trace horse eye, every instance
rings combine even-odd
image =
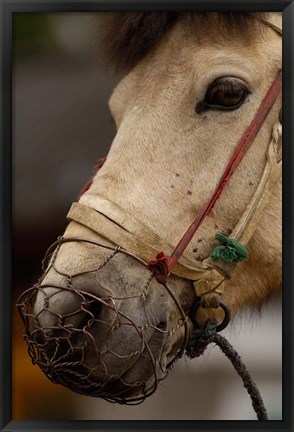
[[[241,106],[249,92],[244,83],[236,78],[220,78],[212,83],[208,88],[205,97],[204,101],[200,102],[196,107],[196,112],[200,113],[208,109],[223,110],[234,110]]]

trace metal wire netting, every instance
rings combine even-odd
[[[104,289],[102,296],[76,287],[76,278],[82,275],[69,276],[59,272],[55,266],[56,256],[62,244],[70,241],[75,242],[79,241],[91,243],[111,250],[110,254],[94,272],[86,272],[99,283],[99,272],[119,253],[131,254],[121,248],[107,246],[85,239],[67,239],[60,237],[48,250],[43,262],[44,275],[35,285],[24,292],[20,297],[17,305],[25,327],[24,336],[33,364],[37,364],[52,382],[61,384],[78,393],[90,396],[97,396],[112,402],[127,404],[140,403],[156,391],[159,382],[167,376],[175,360],[182,355],[187,341],[187,318],[183,312],[179,303],[174,299],[181,315],[175,327],[169,329],[164,322],[154,323],[147,312],[148,294],[153,275],[137,290],[135,295],[119,297]],[[170,344],[176,332],[183,331],[183,326],[185,332],[184,343],[177,350],[172,361],[166,364],[165,348]],[[66,286],[48,285],[44,284],[44,278],[51,268],[66,279]],[[120,306],[122,301],[126,303],[134,302],[134,308],[139,305],[143,312],[139,319],[125,313]],[[71,309],[65,313],[60,303],[60,295],[66,291],[70,297]],[[155,356],[153,347],[158,345],[162,348]],[[125,339],[125,343],[117,345],[117,339]],[[127,371],[121,375],[121,370]]]

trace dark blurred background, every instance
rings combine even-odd
[[[14,304],[20,293],[31,285],[39,278],[41,271],[41,261],[47,248],[66,227],[66,214],[71,204],[92,173],[97,159],[107,153],[115,132],[114,125],[107,107],[108,98],[118,79],[99,70],[99,61],[95,49],[98,24],[104,15],[97,14],[57,13],[15,13],[13,17],[13,164],[14,288]],[[72,414],[71,393],[60,386],[52,385],[36,367],[32,368],[22,336],[21,321],[15,315],[14,326],[14,418],[69,418]]]
[[[99,57],[96,51],[99,23],[105,18],[105,14],[85,13],[14,13],[13,22],[13,248],[14,305],[20,293],[37,281],[41,273],[41,261],[47,248],[66,228],[66,213],[82,187],[93,173],[93,168],[98,158],[106,155],[115,134],[115,128],[108,109],[107,101],[120,77],[109,74],[99,66]],[[22,324],[15,307],[13,313],[13,419],[245,419],[255,419],[247,394],[228,361],[216,349],[210,349],[204,357],[193,362],[183,359],[166,381],[162,383],[157,393],[139,407],[125,407],[113,405],[98,399],[80,396],[58,385],[52,384],[36,366],[32,366],[26,345],[22,339]],[[234,330],[226,330],[230,341],[236,346],[259,385],[271,418],[280,420],[282,411],[281,384],[281,301],[277,299],[268,305],[261,317],[252,317],[250,313],[236,320]]]

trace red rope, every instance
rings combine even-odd
[[[218,184],[208,202],[203,206],[182,238],[172,253],[170,257],[168,257],[162,253],[158,254],[155,260],[151,261],[148,265],[149,269],[154,272],[156,279],[160,282],[161,279],[168,276],[175,265],[187,247],[200,225],[213,208],[216,202],[220,196],[222,191],[225,187],[252,143],[257,135],[270,110],[277,99],[282,89],[282,71],[280,71],[279,75],[272,85],[262,102],[254,118],[249,126],[245,131],[239,141],[223,174]],[[160,278],[158,274],[164,265],[165,267]]]
[[[169,275],[169,266],[168,268],[169,261],[169,257],[162,252],[160,252],[156,257],[155,259],[150,261],[147,266],[148,269],[153,272],[154,275],[156,279],[160,284],[164,285],[166,282],[167,278]]]
[[[77,202],[85,192],[89,189],[93,182],[93,180],[96,174],[106,161],[106,157],[103,157],[98,159],[98,163],[96,164],[94,168],[95,170],[94,174],[87,182],[80,192],[77,198]]]

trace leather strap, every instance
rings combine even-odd
[[[258,18],[256,19],[259,19],[266,25],[270,27],[277,33],[281,36],[282,36],[282,13],[269,13],[266,19],[262,19]]]
[[[110,201],[105,207],[101,204],[105,201],[100,196],[100,206],[99,211],[77,202],[73,203],[67,215],[67,219],[78,223],[90,229],[112,243],[130,251],[147,262],[151,260],[158,252],[159,250],[172,251],[173,247],[161,239],[147,227],[140,222],[129,219],[127,215],[116,208],[116,214],[117,220],[114,216],[115,212],[110,219],[105,213]],[[203,277],[205,270],[196,267],[194,263],[184,256],[174,269],[173,273],[178,276],[194,281]],[[146,233],[144,238],[143,236],[138,237],[138,231],[142,226],[142,232]],[[149,241],[153,239],[157,241],[154,243]],[[132,227],[135,231],[128,231]],[[116,205],[110,206],[114,209]]]
[[[131,214],[114,202],[109,200],[102,196],[95,193],[95,195],[88,193],[85,197],[81,197],[79,203],[88,206],[103,215],[115,224],[132,234],[136,238],[144,243],[152,246],[153,250],[169,250],[171,251],[175,248],[144,223],[140,221]],[[202,272],[207,269],[207,266],[200,263],[195,263],[192,255],[186,251],[183,255],[183,265],[186,265],[194,270],[198,272]],[[119,244],[121,247],[119,238],[114,238],[115,244]],[[103,236],[103,232],[98,234]]]
[[[267,152],[267,157],[265,167],[261,178],[257,188],[250,202],[235,228],[231,234],[230,237],[245,245],[247,244],[255,232],[262,217],[264,210],[268,204],[278,182],[281,177],[282,173],[281,144],[282,146],[282,126],[279,120],[277,120],[272,131],[272,137]],[[214,291],[218,294],[223,294],[224,290],[224,286],[223,282],[227,279],[231,277],[231,274],[225,276],[221,270],[215,267],[213,262],[209,257],[205,261],[211,268],[210,274],[206,275],[194,284],[196,295],[200,297],[207,293]]]

